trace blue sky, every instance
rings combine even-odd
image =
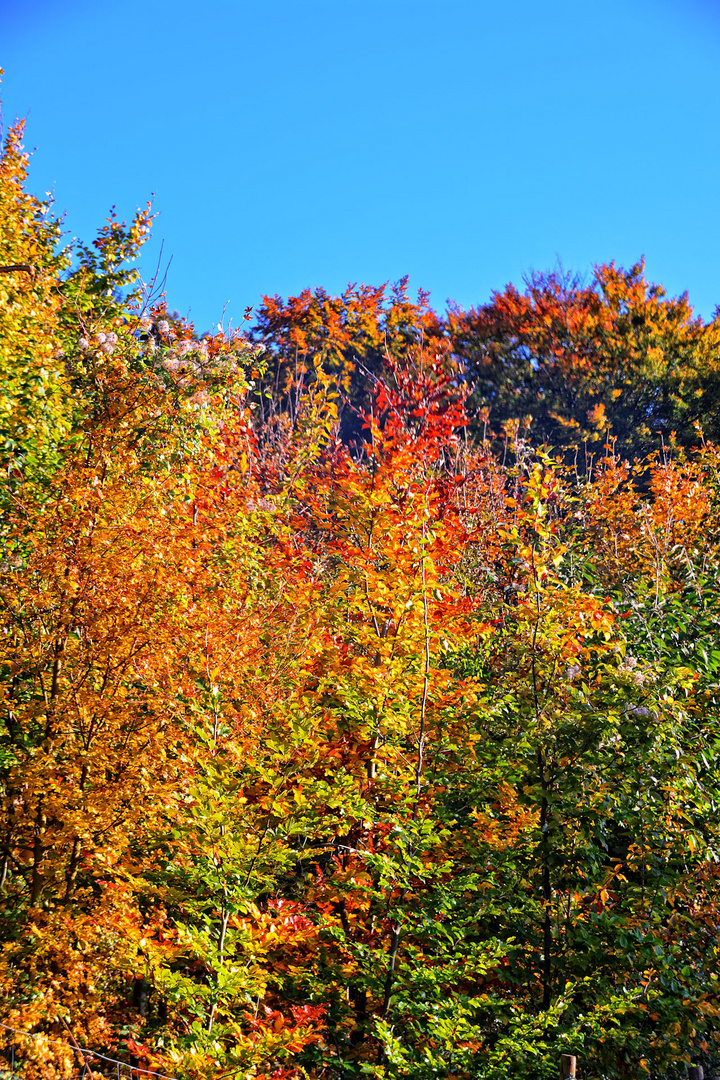
[[[709,318],[720,298],[720,3],[700,0],[544,0],[262,0],[123,0],[4,0],[0,8],[0,65],[4,67],[3,122],[27,116],[26,147],[34,148],[30,187],[37,193],[51,190],[70,234],[90,240],[114,203],[124,218],[153,193],[158,219],[142,269],[150,277],[163,241],[169,303],[206,330],[223,318],[236,324],[263,293],[291,294],[318,284],[336,293],[350,281],[380,283],[409,273],[411,286],[427,288],[440,309],[449,296],[464,305],[483,302],[492,289],[558,263],[587,275],[594,263],[613,259],[626,266],[645,254],[648,276],[676,294],[687,289],[697,312]]]

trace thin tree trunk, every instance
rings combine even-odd
[[[71,901],[74,891],[80,859],[80,846],[79,839],[76,837],[73,842],[70,858],[66,875],[66,886],[64,900],[66,904]]]
[[[430,677],[430,636],[425,558],[426,524],[423,516],[422,531],[422,548],[421,567],[424,639],[424,664],[420,724],[416,770],[416,793],[412,816],[412,821],[416,820],[418,811],[422,786],[422,777],[424,762],[424,752],[426,733],[426,719]],[[388,958],[388,965],[385,982],[380,1018],[385,1019],[388,1013],[394,980],[402,928],[400,913],[393,930]],[[401,913],[407,890],[407,885],[401,889],[398,905]],[[384,1064],[384,1048],[381,1043],[378,1060],[379,1064]]]
[[[550,854],[549,845],[549,807],[546,795],[547,787],[547,781],[545,773],[545,762],[543,752],[538,751],[538,762],[543,792],[540,818],[541,840],[542,891],[544,912],[543,929],[543,961],[542,976],[543,998],[542,1011],[549,1009],[551,1002],[551,989],[552,969],[551,950],[552,942],[551,909],[552,891],[551,884],[549,858]]]

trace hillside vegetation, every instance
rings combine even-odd
[[[587,1080],[683,1076],[686,1063],[719,1063],[720,621],[720,322],[695,318],[686,297],[669,298],[636,267],[599,266],[588,284],[554,271],[494,294],[486,305],[439,314],[401,283],[264,299],[246,333],[201,335],[138,284],[131,265],[152,223],[145,209],[128,225],[110,217],[91,246],[67,250],[49,207],[27,193],[20,127],[10,130],[0,164],[0,434],[2,453],[0,821],[0,1016],[28,1080],[78,1077],[84,1068],[76,1044],[184,1080],[283,1080],[556,1078],[560,1054],[575,1053]],[[112,1068],[89,1059],[95,1076]]]

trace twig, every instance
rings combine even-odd
[[[89,1064],[86,1060],[82,1050],[75,1039],[69,1026],[63,1017],[60,1017],[62,1023],[76,1051],[80,1058],[84,1073],[87,1071],[87,1075],[93,1080],[93,1074]]]
[[[36,269],[32,264],[22,263],[12,264],[0,265],[0,273],[26,272],[32,274],[36,273]]]

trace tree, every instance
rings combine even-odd
[[[686,446],[697,443],[696,423],[704,424],[711,439],[719,435],[714,426],[719,381],[716,361],[718,325],[694,317],[686,295],[668,300],[662,287],[646,282],[642,261],[626,271],[612,264],[596,266],[590,285],[559,271],[533,275],[522,294],[513,285],[494,293],[490,302],[467,312],[451,307],[448,323],[454,349],[465,366],[465,376],[474,389],[474,410],[490,409],[495,426],[527,417],[535,441],[546,441],[556,447],[582,447],[597,456],[608,437],[614,440],[618,454],[631,458],[644,455],[676,436]]]
[[[438,318],[429,306],[429,295],[420,290],[416,302],[408,297],[408,280],[405,276],[388,290],[387,284],[377,287],[351,284],[340,297],[332,297],[323,289],[305,290],[297,297],[283,298],[264,296],[250,338],[267,350],[270,356],[258,403],[263,422],[281,412],[293,415],[297,410],[303,389],[313,378],[318,365],[336,377],[345,405],[341,417],[341,436],[346,443],[363,443],[362,422],[358,412],[369,407],[373,393],[373,382],[382,372],[386,357],[406,357],[409,349],[432,340],[440,347],[442,329]]]

